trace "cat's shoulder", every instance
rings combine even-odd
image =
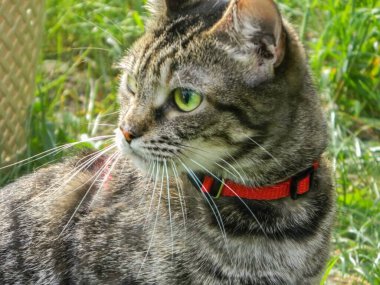
[[[36,169],[31,173],[22,177],[0,189],[1,201],[10,204],[20,204],[44,205],[49,207],[69,209],[78,204],[78,202],[86,196],[86,199],[90,198],[101,188],[107,188],[114,187],[113,183],[116,177],[118,169],[122,167],[128,168],[130,165],[129,161],[115,161],[111,156],[103,155],[99,155],[94,151],[88,151],[86,150],[64,159],[63,161]],[[126,182],[133,177],[124,177]]]

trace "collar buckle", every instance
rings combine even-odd
[[[309,190],[311,190],[315,171],[315,167],[313,165],[305,170],[299,173],[292,177],[290,185],[290,196],[292,200],[297,200],[299,197],[298,190],[300,181],[301,181],[309,177]]]

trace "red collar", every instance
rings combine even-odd
[[[210,176],[205,176],[197,175],[197,178],[188,176],[190,180],[195,187],[205,193],[214,198],[225,197],[239,197],[244,199],[257,200],[276,200],[288,197],[290,197],[295,200],[301,195],[311,190],[314,173],[319,167],[319,163],[315,162],[311,167],[286,180],[274,185],[259,187],[252,187],[236,183],[230,180],[226,180]],[[199,185],[201,181],[203,185]]]

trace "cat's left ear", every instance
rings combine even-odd
[[[276,67],[280,65],[284,57],[286,36],[283,26],[282,18],[275,3],[271,0],[232,0],[221,20],[208,32],[214,34],[224,39],[228,39],[226,42],[228,51],[236,58],[242,61],[253,62],[260,66],[265,65],[272,65],[272,67]]]

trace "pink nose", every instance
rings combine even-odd
[[[129,130],[125,128],[121,127],[120,128],[120,129],[122,132],[125,138],[128,143],[132,143],[131,142],[135,137],[135,135]]]

